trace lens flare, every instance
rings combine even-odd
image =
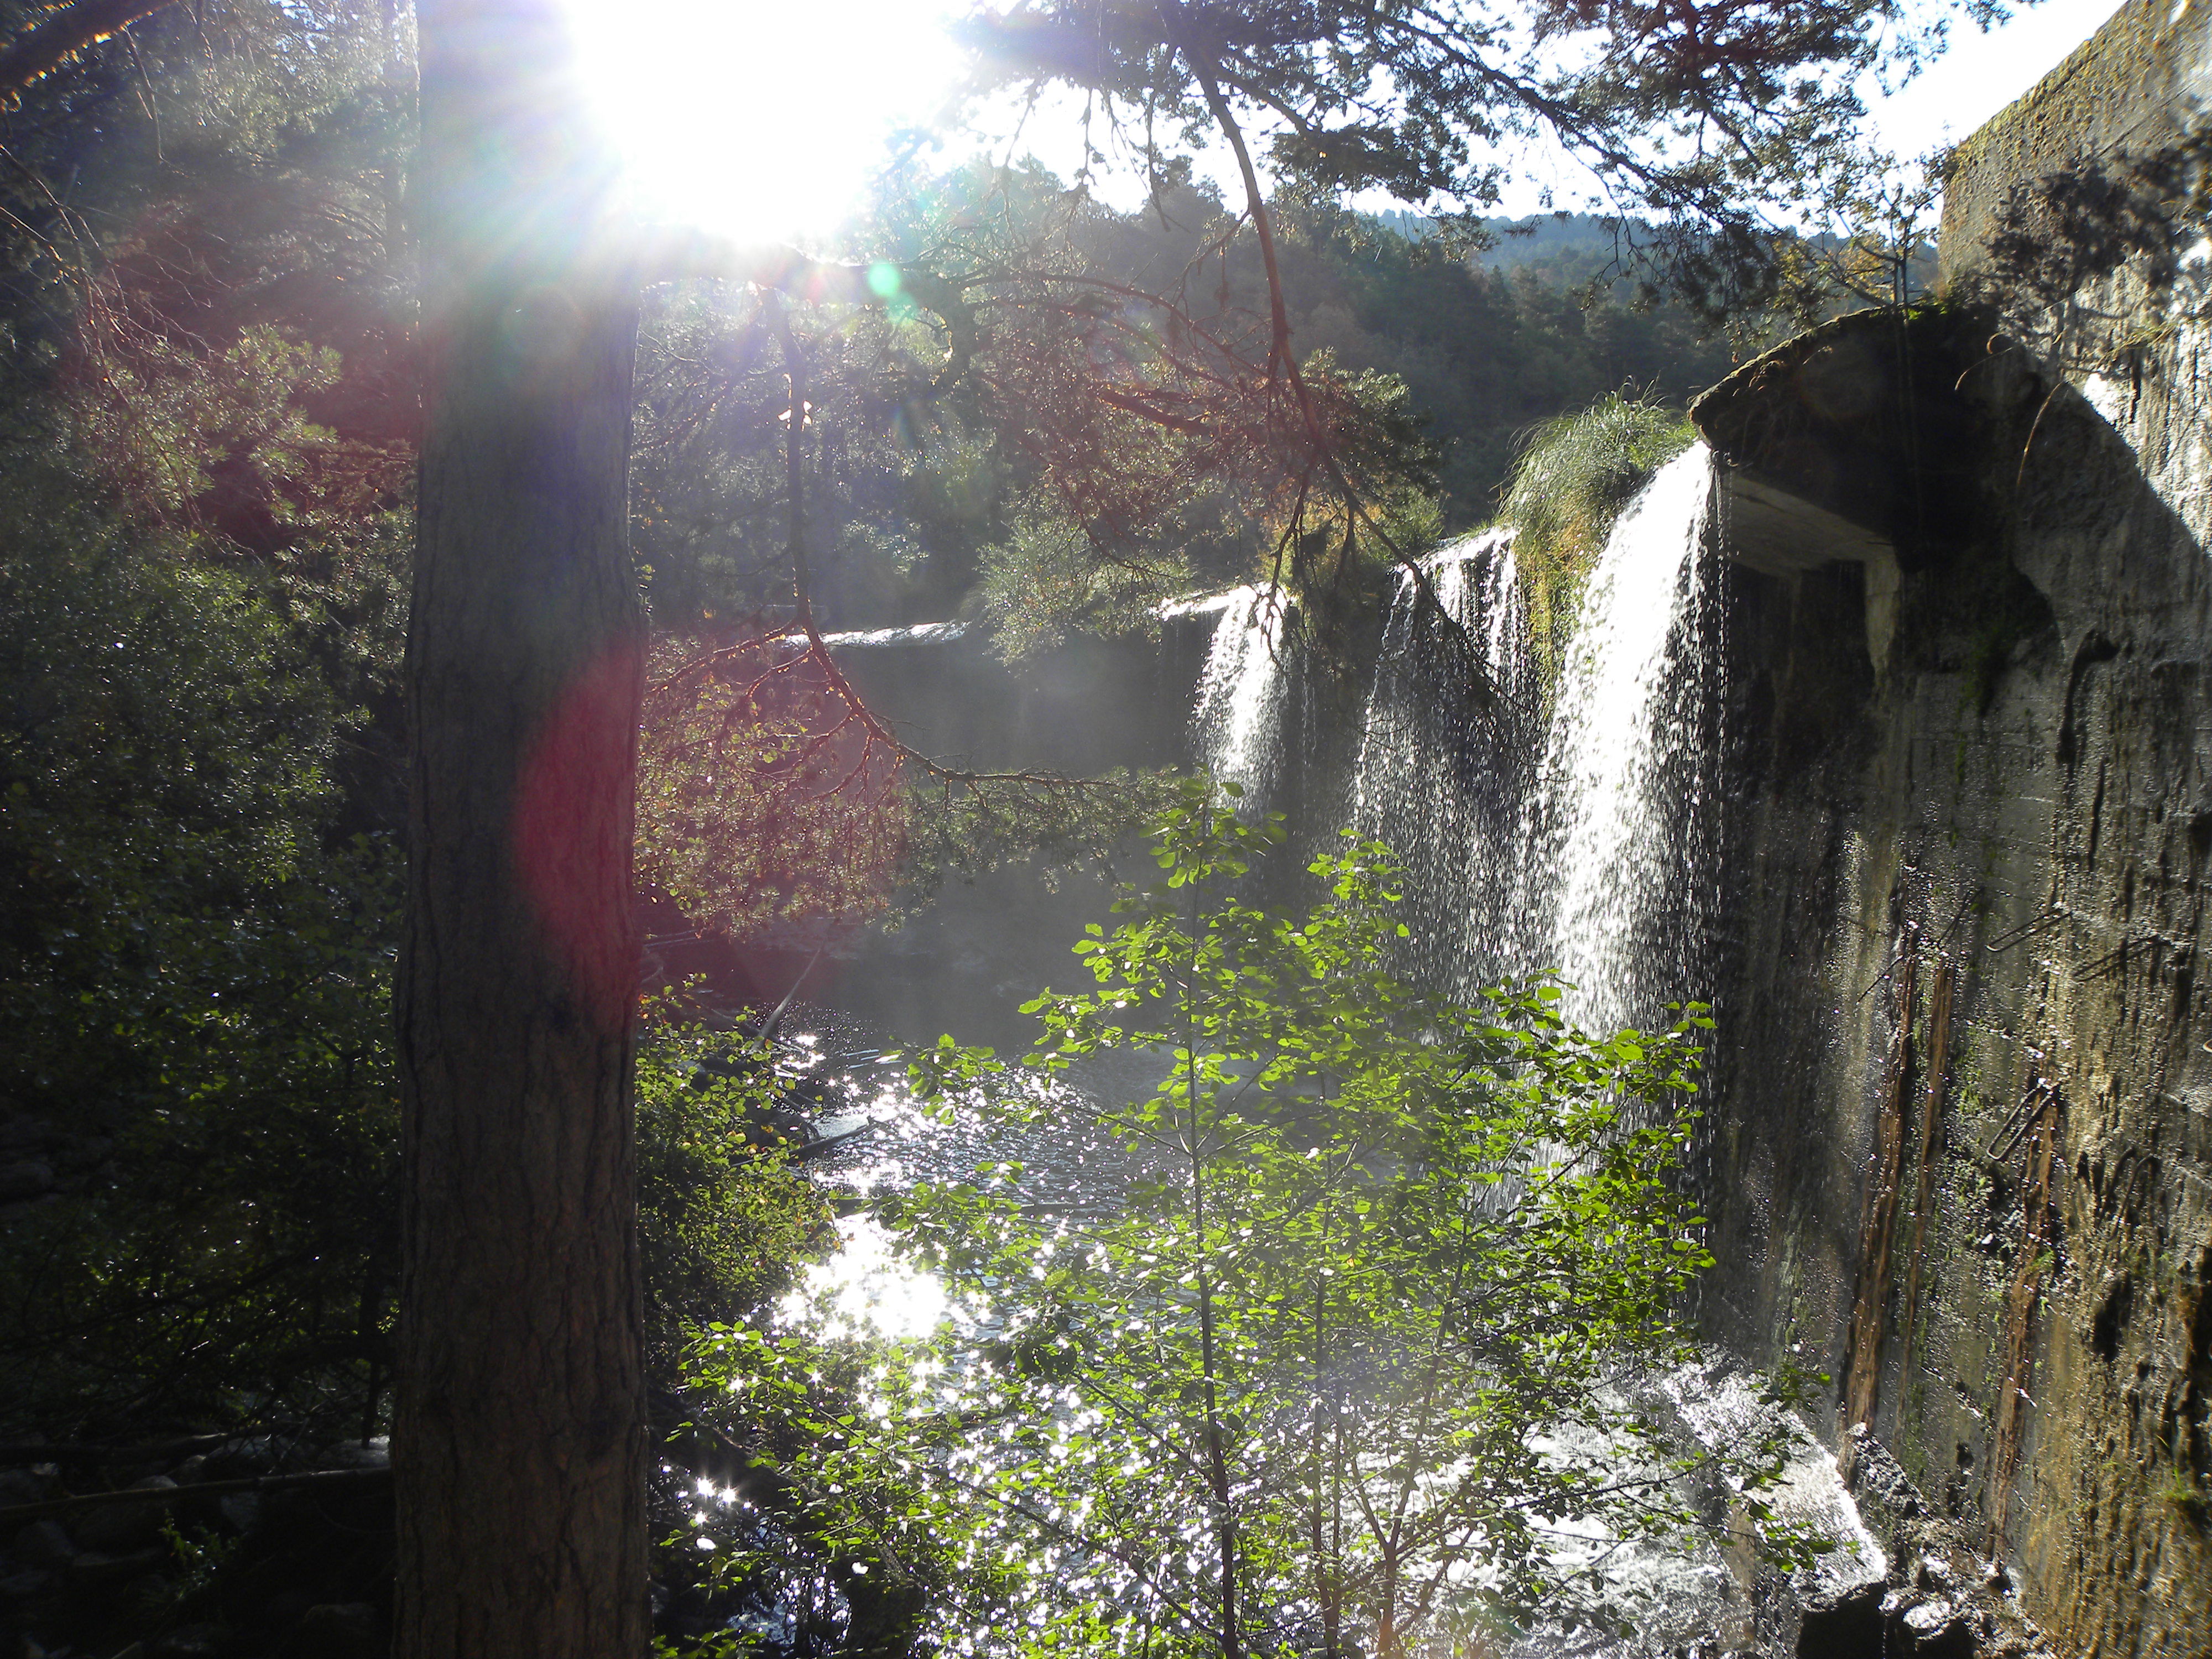
[[[854,207],[866,183],[941,111],[958,76],[959,52],[946,31],[955,0],[834,0],[829,4],[730,3],[730,0],[567,0],[594,112],[625,155],[641,210],[653,216],[748,240],[822,240]]]

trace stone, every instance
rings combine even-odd
[[[21,1561],[41,1566],[64,1566],[80,1553],[76,1544],[61,1523],[50,1518],[33,1522],[16,1533],[11,1547],[12,1553]]]
[[[0,1204],[21,1202],[43,1196],[53,1189],[56,1180],[52,1164],[41,1159],[24,1159],[0,1165]]]
[[[80,1517],[74,1528],[78,1541],[85,1549],[110,1553],[122,1553],[149,1545],[159,1536],[167,1510],[160,1504],[114,1504],[90,1510]],[[135,1483],[131,1491],[175,1491],[178,1482],[166,1476],[155,1476]]]
[[[1928,1512],[1924,1499],[1889,1449],[1859,1424],[1852,1431],[1852,1473],[1848,1484],[1864,1510],[1869,1504],[1877,1505],[1890,1516],[1900,1521],[1916,1519]]]
[[[1882,1652],[1884,1583],[1875,1579],[1808,1601],[1802,1613],[1795,1659],[1862,1659]]]
[[[35,1471],[28,1468],[0,1469],[0,1508],[40,1502],[51,1495],[48,1481]]]
[[[2173,1299],[2194,1246],[2160,1257],[2139,1243],[2185,1212],[2197,1230],[2212,1158],[2203,1097],[2212,1021],[2202,965],[2212,924],[2197,894],[2212,840],[2212,691],[2205,337],[2195,321],[2165,335],[2137,272],[2114,272],[2063,314],[2100,318],[2144,343],[2069,378],[1964,307],[1841,320],[1744,369],[1698,404],[1699,422],[1740,476],[1890,536],[1901,561],[1885,653],[1843,649],[1876,632],[1871,569],[1775,571],[1801,544],[1753,548],[1729,570],[1728,841],[1711,937],[1729,941],[1704,991],[1731,1013],[1703,1079],[1714,1160],[1699,1187],[1717,1267],[1700,1291],[1708,1334],[1749,1356],[1770,1357],[1784,1331],[1827,1363],[1848,1362],[1844,1427],[1868,1419],[1927,1485],[1928,1516],[1958,1522],[1957,1583],[1926,1585],[1931,1601],[1984,1595],[1966,1542],[2008,1556],[2025,1604],[2049,1620],[2051,1650],[2136,1659],[2212,1652],[2202,1538],[2160,1496],[2160,1392],[2185,1388],[2191,1305]],[[2212,60],[2212,11],[2136,0],[2049,85],[1962,146],[1945,196],[1944,264],[1959,271],[2002,214],[2092,155],[2144,156],[2194,128]],[[1838,396],[1836,354],[1887,335],[1912,353],[1857,358],[1873,399]],[[2027,1228],[2053,1250],[1992,1264],[1974,1241],[2014,1249]],[[1878,1482],[1869,1528],[1887,1540],[1907,1532]],[[2130,1380],[2163,1341],[2181,1364]],[[1915,1650],[1957,1643],[1940,1625],[1914,1633]],[[1936,986],[1961,999],[1937,1034]]]
[[[12,1571],[0,1580],[0,1601],[21,1601],[30,1599],[44,1593],[52,1583],[52,1574],[42,1569],[30,1568]]]
[[[1977,1645],[1970,1622],[1952,1602],[1938,1597],[1902,1609],[1892,1625],[1892,1650],[1912,1656],[1912,1659],[1974,1659]]]

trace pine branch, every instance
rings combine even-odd
[[[79,0],[49,14],[0,53],[0,88],[13,97],[78,52],[166,8],[172,0]]]

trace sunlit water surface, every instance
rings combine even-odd
[[[1007,1189],[1043,1214],[1075,1216],[1111,1209],[1143,1161],[1092,1127],[1097,1100],[1137,1098],[1156,1080],[1158,1059],[1141,1054],[1097,1064],[1071,1079],[1024,1079],[1009,1085],[1048,1098],[1051,1121],[1009,1132],[968,1104],[941,1118],[914,1097],[896,1065],[856,1067],[848,1093],[820,1121],[825,1133],[852,1137],[811,1165],[817,1180],[853,1200],[891,1194],[923,1182],[975,1181]],[[1713,1659],[1724,1654],[1778,1653],[1773,1613],[1756,1614],[1754,1592],[1771,1606],[1775,1587],[1746,1551],[1702,1542],[1664,1546],[1622,1540],[1590,1519],[1559,1526],[1553,1547],[1563,1568],[1601,1571],[1615,1588],[1604,1605],[1634,1636],[1594,1628],[1528,1630],[1506,1650],[1503,1659]],[[900,1257],[893,1235],[863,1210],[839,1222],[840,1248],[811,1269],[780,1310],[781,1317],[825,1331],[920,1340],[948,1322],[981,1337],[995,1323],[988,1306],[956,1302],[939,1279]],[[1803,1523],[1838,1545],[1819,1567],[1798,1576],[1782,1599],[1791,1601],[1882,1576],[1887,1564],[1842,1484],[1832,1456],[1802,1432],[1780,1488],[1767,1494],[1780,1520]],[[1737,1365],[1719,1355],[1638,1384],[1638,1401],[1672,1424],[1684,1446],[1738,1443],[1774,1423],[1774,1413]],[[822,1053],[854,1047],[868,1038],[842,1015],[823,1015],[809,1046]]]

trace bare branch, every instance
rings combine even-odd
[[[0,90],[12,97],[84,49],[166,8],[172,0],[79,0],[49,14],[0,53]]]

